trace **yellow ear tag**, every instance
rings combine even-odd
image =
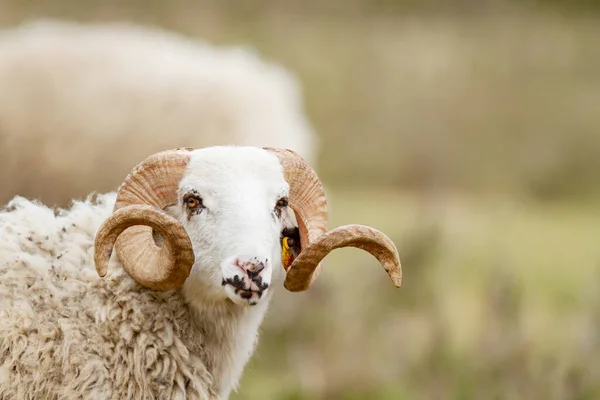
[[[288,268],[290,267],[294,260],[294,257],[289,245],[288,244],[288,237],[284,237],[282,240],[282,264],[283,268],[287,271]]]

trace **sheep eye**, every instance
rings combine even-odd
[[[186,195],[183,200],[185,205],[188,209],[193,210],[197,209],[203,206],[202,201],[202,199],[196,196],[192,195]]]
[[[288,199],[284,197],[284,198],[279,199],[276,204],[276,208],[278,208],[280,209],[288,206]]]

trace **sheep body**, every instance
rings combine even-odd
[[[245,365],[254,351],[258,330],[276,286],[282,283],[279,236],[288,220],[276,218],[271,210],[280,194],[288,191],[281,166],[275,156],[262,149],[218,147],[193,151],[180,187],[180,197],[191,191],[204,195],[209,209],[194,216],[185,213],[185,204],[174,205],[168,212],[183,223],[194,246],[195,263],[181,290],[156,291],[140,286],[126,273],[117,257],[113,257],[104,280],[98,277],[94,261],[94,241],[100,225],[113,213],[116,193],[88,197],[85,201],[75,201],[70,209],[53,209],[22,197],[15,197],[0,213],[0,380],[0,398],[7,400],[29,398],[60,399],[66,398],[139,399],[227,399],[237,385]],[[243,255],[258,256],[266,254],[269,262],[260,273],[264,286],[257,299],[230,291],[225,278],[239,278],[240,270],[236,265]],[[243,190],[244,196],[235,195]]]
[[[63,210],[55,216],[55,210],[21,197],[14,198],[0,214],[0,371],[0,398],[6,400],[31,398],[58,399],[70,398],[134,399],[145,398],[168,399],[218,399],[210,388],[224,386],[225,396],[233,388],[255,346],[257,330],[268,300],[249,310],[222,303],[200,310],[189,308],[180,291],[158,292],[145,289],[133,282],[123,270],[113,265],[107,279],[99,279],[93,265],[93,243],[95,231],[112,210],[116,194],[110,193],[75,203],[70,210]],[[192,321],[210,321],[212,325],[194,326]],[[194,319],[189,313],[198,313]]]
[[[292,148],[311,164],[316,156],[318,141],[304,114],[300,87],[294,75],[278,65],[264,61],[248,49],[240,47],[221,48],[162,30],[121,23],[85,24],[55,20],[41,20],[0,31],[0,178],[3,188],[0,194],[1,205],[17,194],[41,200],[45,203],[66,206],[72,198],[82,199],[91,191],[106,192],[115,189],[120,180],[140,158],[163,149],[186,146],[199,147],[229,144]]]

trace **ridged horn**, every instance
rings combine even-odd
[[[287,271],[285,288],[294,292],[307,290],[312,282],[311,276],[317,265],[333,250],[346,247],[355,247],[366,251],[375,257],[382,265],[396,287],[401,287],[402,273],[400,261],[397,249],[393,242],[381,232],[371,227],[360,225],[346,225],[327,232],[316,239],[303,249]]]
[[[274,148],[264,148],[275,154],[278,158],[284,170],[284,177],[290,186],[289,196],[289,205],[295,213],[300,235],[300,249],[306,248],[314,241],[328,230],[328,214],[326,197],[321,183],[315,171],[306,162],[303,158],[293,151],[288,149]],[[315,281],[320,273],[321,265],[317,263],[309,275],[303,275],[307,287]],[[287,274],[284,287],[289,290],[298,284],[289,278]],[[290,268],[294,267],[294,262]]]
[[[296,153],[287,149],[264,148],[276,155],[283,166],[285,178],[290,185],[289,204],[295,213],[299,228],[301,247],[300,253],[287,270],[284,286],[287,290],[294,292],[307,290],[317,278],[321,271],[321,261],[333,250],[345,247],[354,247],[362,249],[373,255],[383,266],[395,286],[400,288],[402,277],[401,264],[396,246],[385,234],[371,227],[360,225],[347,225],[328,231],[328,218],[327,203],[322,185],[315,171]]]
[[[156,290],[171,290],[181,287],[188,276],[194,263],[194,255],[191,242],[181,223],[163,211],[166,207],[177,204],[177,189],[189,160],[191,148],[179,148],[154,154],[148,157],[134,168],[120,186],[112,215],[103,223],[96,235],[94,260],[98,274],[102,277],[106,275],[110,258],[114,247],[127,273],[140,285]],[[153,238],[153,229],[162,236],[162,246],[158,247]]]

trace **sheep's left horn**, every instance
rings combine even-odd
[[[165,207],[177,204],[177,188],[188,162],[191,149],[183,148],[158,153],[150,156],[132,170],[119,189],[113,213],[102,225],[96,235],[94,257],[97,271],[100,276],[105,276],[114,246],[124,268],[131,277],[141,285],[156,290],[169,290],[181,287],[188,276],[195,259],[191,242],[181,223],[163,211]],[[163,242],[161,248],[155,244],[152,233],[153,228],[162,236]]]
[[[392,241],[384,234],[373,228],[360,225],[348,225],[329,231],[327,226],[328,222],[327,204],[323,188],[315,171],[296,153],[288,149],[266,148],[277,156],[283,167],[285,176],[290,186],[289,202],[296,215],[300,234],[300,253],[288,269],[284,284],[285,288],[294,292],[307,290],[317,278],[320,272],[321,261],[334,249],[345,247],[356,247],[364,250],[375,256],[385,269],[395,286],[399,287],[401,283],[401,266],[397,249]]]
[[[367,251],[379,261],[389,276],[393,284],[397,287],[401,287],[402,273],[398,251],[393,242],[381,232],[371,227],[360,225],[345,225],[327,232],[319,237],[306,248],[304,248],[289,268],[286,276],[285,287],[292,292],[307,290],[310,285],[312,275],[317,265],[333,250],[345,247],[355,247]]]

